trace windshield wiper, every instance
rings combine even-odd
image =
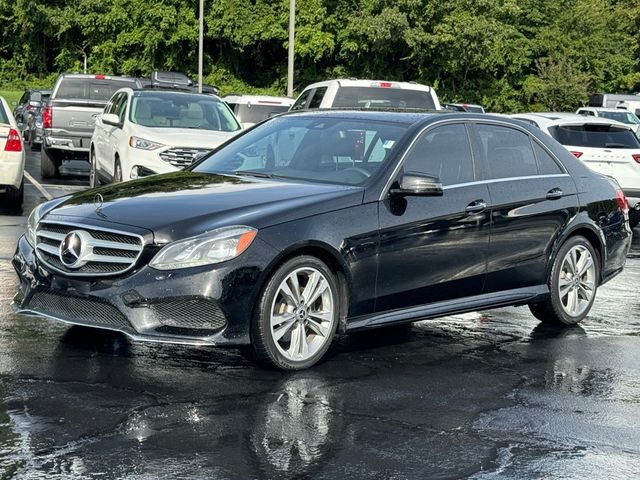
[[[250,176],[262,178],[273,178],[276,176],[275,175],[267,173],[254,171],[234,171],[233,173],[234,175],[243,176]]]

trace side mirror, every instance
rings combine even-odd
[[[443,196],[443,187],[438,177],[421,174],[420,173],[408,172],[403,175],[399,182],[399,187],[393,188],[389,191],[392,195],[403,196]]]
[[[105,124],[117,127],[122,127],[122,125],[119,118],[116,114],[103,114],[102,117],[102,122]]]
[[[32,107],[36,108],[40,108],[42,106],[42,102],[38,101],[30,101],[29,104]]]

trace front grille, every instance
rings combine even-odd
[[[152,311],[153,316],[162,324],[169,327],[173,327],[197,330],[218,330],[223,328],[226,324],[225,316],[216,303],[210,300],[199,298],[185,298],[183,299],[173,299],[169,301],[162,301],[151,303],[149,306]]]
[[[184,168],[189,166],[196,160],[210,151],[209,149],[202,149],[183,147],[176,147],[168,150],[164,151],[159,154],[162,160],[168,163],[179,168]]]
[[[129,233],[102,229],[98,227],[42,220],[38,225],[36,232],[37,238],[36,249],[39,259],[49,268],[62,273],[73,276],[105,276],[121,274],[133,268],[142,253],[144,245],[142,237]],[[73,231],[78,231],[88,234],[88,241],[83,254],[84,264],[76,268],[69,268],[62,263],[60,256],[60,246],[66,235]]]
[[[30,310],[74,323],[123,330],[131,330],[131,326],[121,312],[108,302],[98,298],[64,294],[49,290],[35,290],[24,307]]]

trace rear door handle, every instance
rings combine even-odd
[[[550,200],[560,199],[563,195],[563,191],[559,188],[553,188],[547,192],[546,198]]]
[[[479,213],[483,211],[487,208],[487,203],[483,200],[478,200],[471,202],[465,209],[466,213],[470,214],[474,214]]]

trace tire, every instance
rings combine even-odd
[[[634,229],[640,222],[640,210],[636,210],[635,208],[629,211],[629,224],[631,229]]]
[[[5,197],[5,205],[12,210],[20,210],[22,206],[24,198],[24,181],[22,181],[19,188],[16,188],[12,186],[7,186]]]
[[[340,303],[338,283],[335,276],[323,262],[313,256],[298,256],[287,261],[272,274],[262,291],[251,322],[251,339],[254,356],[262,364],[284,370],[299,370],[308,368],[315,364],[324,356],[332,341],[338,324]],[[277,316],[281,321],[272,327],[273,321]]]
[[[546,300],[528,305],[531,311],[535,317],[544,322],[556,324],[575,325],[584,319],[590,311],[596,295],[600,270],[598,256],[590,242],[582,236],[575,236],[568,239],[559,250],[552,267],[548,283],[550,294]],[[573,275],[574,265],[578,268],[578,275]]]
[[[41,153],[41,174],[42,178],[56,178],[59,174],[59,166],[57,162],[53,156],[47,152],[46,148],[42,148]]]
[[[99,187],[101,183],[97,175],[96,159],[95,152],[92,148],[91,150],[90,157],[90,171],[89,182],[90,188],[94,188]]]
[[[122,172],[122,168],[120,162],[118,158],[117,157],[114,164],[114,168],[113,183],[121,183],[123,180]]]

